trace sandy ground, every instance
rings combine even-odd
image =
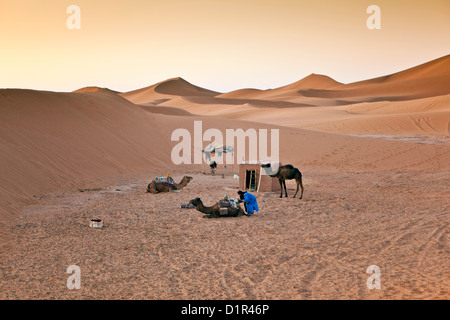
[[[0,299],[449,299],[450,161],[450,55],[391,75],[344,85],[326,76],[313,74],[292,84],[269,90],[243,89],[223,94],[198,87],[181,78],[169,79],[142,89],[120,93],[105,88],[89,87],[69,93],[15,89],[0,89]],[[173,168],[172,149],[175,145],[172,134],[177,129],[185,129],[195,136],[194,121],[201,121],[203,131],[216,128],[223,134],[229,129],[279,130],[279,160],[297,167],[304,173],[305,199],[279,198],[278,194],[257,194],[261,212],[252,217],[203,219],[201,213],[179,207],[200,196],[206,205],[211,205],[227,194],[236,196],[238,181],[232,178],[238,165],[229,165],[222,179],[222,166],[214,177],[201,173],[207,168],[187,164]],[[186,173],[195,178],[182,192],[154,195],[145,193],[145,187],[157,175],[165,175],[169,171],[177,182]],[[71,264],[81,267],[81,290],[69,290],[66,285],[67,269]],[[366,269],[373,264],[381,269],[381,290],[368,290]],[[193,154],[210,144],[210,140],[191,144],[185,149]],[[91,218],[105,219],[104,229],[89,228]],[[288,183],[290,196],[294,194],[294,184]]]
[[[406,171],[366,173],[311,170],[303,170],[305,189],[304,199],[282,198],[273,193],[257,194],[260,212],[253,217],[206,219],[194,209],[179,209],[180,205],[199,195],[206,205],[211,205],[225,194],[236,195],[238,183],[228,172],[223,179],[219,171],[215,177],[196,172],[187,173],[195,178],[182,192],[153,195],[144,192],[148,179],[123,179],[118,185],[102,186],[81,192],[62,192],[40,197],[38,203],[24,208],[10,230],[14,248],[0,257],[0,299],[445,299],[449,298],[449,222],[450,202],[448,198],[450,173],[428,171],[424,172]],[[69,290],[65,284],[69,276],[66,271],[71,264],[81,268],[81,290]],[[381,290],[369,290],[365,284],[370,275],[365,271],[372,264],[381,268]],[[104,219],[104,229],[89,228],[91,218]],[[288,194],[292,197],[295,185],[288,183]],[[182,175],[173,175],[177,181]]]

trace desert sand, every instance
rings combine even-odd
[[[449,252],[450,174],[450,55],[395,74],[350,84],[342,84],[324,75],[313,75],[286,86],[269,90],[243,89],[223,94],[198,87],[181,78],[173,78],[142,89],[120,93],[105,88],[89,87],[68,93],[15,89],[0,89],[0,148],[2,152],[0,183],[0,299],[449,299]],[[257,193],[260,213],[250,217],[206,219],[194,209],[180,209],[181,205],[198,196],[209,206],[226,194],[235,196],[239,184],[232,176],[238,172],[238,165],[219,166],[215,176],[211,176],[207,165],[173,165],[170,156],[172,148],[171,133],[178,128],[193,129],[194,120],[201,120],[204,128],[280,129],[280,161],[296,166],[303,172],[305,192],[302,200],[291,198],[295,191],[293,181],[287,182],[290,198],[279,198],[279,193]],[[185,174],[194,178],[186,188],[178,192],[157,195],[146,193],[145,188],[156,175],[165,176],[169,172],[178,182]],[[82,285],[81,290],[69,290],[66,284],[70,264],[81,267]],[[369,290],[366,284],[370,264],[381,268],[381,290]],[[104,219],[104,229],[89,228],[91,218]]]

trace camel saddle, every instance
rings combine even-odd
[[[174,187],[175,185],[175,183],[171,177],[170,177],[166,179],[162,178],[156,179],[158,180],[152,180],[154,181],[158,184],[160,184],[170,187]]]
[[[175,184],[174,183],[166,182],[157,182],[157,184],[162,184],[169,187],[174,187]]]
[[[232,205],[230,201],[228,200],[219,200],[219,207],[221,208],[225,208],[232,207]]]
[[[221,215],[224,215],[228,214],[228,208],[233,206],[229,200],[219,200],[219,210]]]

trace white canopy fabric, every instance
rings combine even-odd
[[[259,194],[259,190],[261,182],[261,177],[264,175],[273,175],[277,173],[279,169],[280,165],[280,162],[262,162],[261,164],[261,168],[260,172],[258,186],[257,191]],[[269,165],[271,166],[266,166]]]
[[[211,145],[208,145],[205,149],[204,147],[203,152],[208,153],[210,153],[214,151],[215,149],[215,147],[214,146],[210,144]]]
[[[261,167],[261,171],[260,175],[273,175],[277,173],[280,166],[280,162],[266,162],[260,164],[265,165],[270,164],[270,166],[268,167]]]
[[[218,145],[214,145],[210,144],[202,150],[203,152],[208,153],[217,152],[217,153],[221,152],[225,153],[234,151],[234,148],[231,146]]]
[[[217,153],[217,157],[222,157],[223,152],[224,153],[231,153],[234,151],[234,147],[232,146],[216,145],[210,144],[201,151],[205,153],[205,157],[206,163],[210,163],[212,161],[211,156],[212,153]]]

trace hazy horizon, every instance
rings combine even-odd
[[[268,89],[282,86],[299,80],[313,73],[326,75],[339,82],[348,83],[365,80],[394,73],[422,64],[449,54],[450,42],[450,2],[443,0],[431,1],[358,1],[354,0],[332,1],[244,1],[189,1],[171,0],[162,2],[138,0],[125,2],[100,0],[58,1],[31,0],[26,2],[0,0],[0,35],[3,39],[0,54],[0,88],[18,88],[57,91],[73,91],[86,86],[99,86],[122,92],[138,89],[175,77],[180,77],[198,86],[221,93],[244,88]],[[365,9],[374,4],[381,8],[381,30],[369,30],[365,24],[369,16]],[[70,15],[66,11],[69,5],[78,5],[81,10],[81,30],[67,29],[66,22]]]

